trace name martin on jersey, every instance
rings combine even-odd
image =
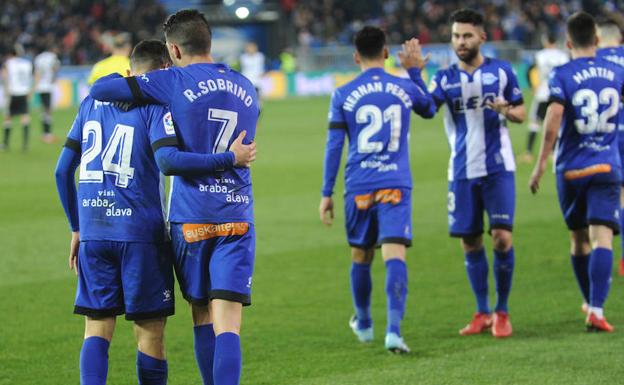
[[[192,103],[199,98],[212,92],[223,91],[230,93],[240,99],[246,107],[250,107],[253,103],[253,99],[251,95],[248,95],[246,89],[234,82],[233,81],[220,78],[215,79],[209,79],[205,81],[201,81],[197,83],[198,90],[187,89],[183,91],[183,95]]]
[[[613,71],[602,67],[591,67],[587,69],[583,69],[580,71],[575,73],[572,77],[574,81],[578,84],[582,82],[591,78],[601,77],[606,79],[610,81],[614,81],[615,75]]]

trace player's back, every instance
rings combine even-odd
[[[409,135],[410,121],[413,104],[413,98],[422,93],[415,84],[408,79],[399,78],[387,73],[381,68],[373,68],[365,71],[352,81],[336,90],[332,102],[330,122],[339,122],[343,120],[349,139],[348,156],[345,169],[345,182],[346,192],[364,191],[377,188],[397,187],[411,188],[412,184],[409,163]]]
[[[178,136],[184,150],[201,153],[221,153],[227,151],[231,142],[245,129],[246,133],[245,144],[254,140],[259,111],[257,94],[251,82],[239,73],[222,64],[197,63],[181,68],[172,68],[166,71],[173,71],[175,78],[175,89],[169,91],[174,95],[170,106],[176,125]],[[253,198],[251,184],[251,174],[249,168],[234,168],[202,177],[187,178],[183,177],[175,177],[172,187],[172,195],[169,218],[172,222],[193,223],[253,222]]]
[[[546,101],[548,98],[548,77],[551,71],[556,67],[564,64],[569,61],[569,57],[567,53],[560,49],[556,48],[546,48],[539,51],[536,55],[535,62],[539,75],[539,85],[535,95],[535,98],[540,101]]]
[[[45,51],[35,57],[34,64],[36,74],[38,74],[38,81],[36,87],[37,91],[42,92],[51,92],[53,89],[56,71],[58,69],[59,61],[56,55],[53,52]]]
[[[29,94],[32,85],[33,77],[33,67],[32,62],[27,59],[20,57],[14,57],[7,59],[5,64],[7,73],[8,90],[10,95],[17,96],[21,96]]]
[[[575,59],[564,65],[556,68],[551,74],[550,85],[551,100],[564,104],[564,114],[560,131],[557,158],[557,171],[562,172],[570,170],[582,169],[599,164],[607,164],[614,168],[620,168],[620,161],[617,143],[617,134],[618,114],[624,83],[624,69],[616,64],[600,58],[585,57]]]
[[[81,240],[104,240],[138,242],[161,242],[165,240],[164,210],[164,181],[155,162],[151,146],[154,133],[150,133],[150,123],[159,122],[173,131],[173,125],[164,107],[158,106],[147,106],[135,108],[125,111],[110,103],[97,101],[88,96],[82,103],[73,126],[68,136],[68,147],[73,148],[81,153],[78,194],[79,216]]]

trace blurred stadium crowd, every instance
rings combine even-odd
[[[158,2],[151,0],[134,0],[124,5],[114,0],[93,1],[23,0],[0,0],[1,13],[0,20],[0,50],[4,56],[16,42],[30,54],[44,48],[56,47],[62,64],[90,64],[106,56],[113,36],[108,31],[130,31],[137,41],[143,39],[162,35],[161,26],[167,15],[164,9]]]
[[[390,44],[396,44],[415,36],[424,44],[448,42],[450,37],[448,18],[451,12],[460,7],[469,7],[483,11],[487,24],[488,39],[492,41],[517,40],[526,48],[539,48],[541,35],[548,31],[562,34],[563,22],[573,11],[581,8],[596,16],[605,15],[618,15],[624,8],[624,0],[561,0],[557,1],[529,0],[467,0],[463,1],[401,0],[265,0],[264,3],[279,3],[284,20],[288,25],[287,31],[297,31],[284,42],[284,46],[313,47],[350,44],[355,33],[365,24],[379,25],[387,31]],[[62,64],[80,65],[93,63],[110,54],[109,47],[116,31],[131,32],[134,41],[161,36],[161,25],[167,14],[161,0],[131,0],[125,1],[103,0],[93,1],[61,0],[0,0],[3,12],[0,16],[0,54],[4,55],[15,43],[25,48],[27,56],[32,56],[43,47],[56,47]],[[205,0],[206,4],[221,3],[215,0]]]
[[[449,42],[450,36],[448,17],[454,10],[464,7],[480,10],[484,13],[489,41],[517,40],[527,48],[539,48],[541,34],[548,31],[563,35],[564,20],[575,11],[581,8],[596,16],[611,14],[617,10],[624,11],[624,1],[616,0],[561,0],[557,1],[531,0],[454,0],[444,1],[422,0],[299,0],[292,13],[292,19],[297,31],[299,45],[312,47],[330,44],[350,44],[354,34],[366,24],[378,25],[385,29],[391,44],[397,44],[415,36],[424,44],[430,43]]]

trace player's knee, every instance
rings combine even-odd
[[[194,327],[195,326],[205,325],[213,323],[212,316],[210,309],[210,305],[208,304],[202,305],[204,304],[196,304],[192,303],[191,306],[191,310]]]
[[[373,260],[374,254],[374,248],[366,249],[352,247],[351,250],[352,262],[360,264],[371,264]]]
[[[613,231],[610,227],[602,225],[591,225],[589,231],[591,245],[592,249],[601,248],[612,249],[613,235]]]
[[[395,259],[399,259],[404,261],[406,256],[406,249],[405,245],[399,244],[382,244],[382,255],[384,260]]]
[[[589,238],[589,234],[587,229],[583,229],[579,230],[575,230],[571,232],[571,255],[586,255],[590,254],[591,250],[591,246]]]
[[[492,232],[493,246],[496,251],[505,252],[509,250],[512,246],[512,234],[510,231],[498,229],[493,229]]]
[[[105,339],[111,341],[113,336],[115,325],[115,317],[97,318],[85,317],[85,331],[84,338],[95,337],[100,337]]]
[[[479,236],[469,237],[462,237],[461,242],[462,248],[463,248],[465,252],[474,252],[482,249],[483,247],[483,242],[482,237],[480,234]]]
[[[164,350],[164,339],[165,319],[152,319],[150,320],[146,320],[136,321],[134,329],[138,347],[138,350],[148,355],[159,359],[163,359],[165,354]]]

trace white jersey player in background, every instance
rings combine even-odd
[[[56,78],[60,67],[60,62],[55,51],[55,46],[44,50],[36,56],[34,60],[35,78],[35,90],[38,95],[43,111],[42,123],[43,127],[43,133],[42,140],[46,143],[53,143],[56,139],[51,131],[52,119],[52,97],[55,85]]]
[[[2,76],[6,94],[9,100],[9,105],[8,112],[5,116],[4,125],[4,139],[0,149],[4,150],[8,150],[13,116],[20,116],[23,129],[23,140],[22,149],[25,151],[28,147],[29,130],[30,118],[28,108],[29,99],[32,93],[33,79],[33,63],[27,59],[18,56],[16,49],[11,49],[2,69]]]
[[[520,160],[529,163],[533,161],[533,148],[537,135],[545,116],[549,98],[548,79],[549,75],[553,68],[564,64],[569,61],[569,57],[567,53],[556,46],[557,40],[555,33],[548,32],[542,35],[542,44],[544,48],[536,53],[535,58],[535,65],[538,72],[539,79],[539,83],[529,110],[529,129],[526,152],[520,158]]]
[[[263,53],[258,50],[258,46],[253,42],[248,42],[245,47],[245,51],[240,57],[241,73],[251,81],[260,96],[260,84],[262,76],[265,72],[265,57]]]

